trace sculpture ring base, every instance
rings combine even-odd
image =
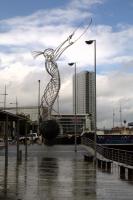
[[[56,138],[59,134],[60,133],[60,129],[59,125],[56,120],[52,119],[50,120],[42,121],[42,123],[40,125],[40,132],[42,136],[44,139],[45,143],[50,145],[54,144]]]

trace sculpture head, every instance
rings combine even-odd
[[[54,59],[54,50],[51,48],[47,48],[49,49],[44,50],[43,54],[45,58],[45,59],[49,61]]]

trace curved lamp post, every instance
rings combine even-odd
[[[74,111],[75,117],[75,152],[77,152],[77,136],[76,138],[77,132],[77,116],[76,118],[77,112],[77,108],[76,99],[77,93],[76,88],[77,90],[76,85],[76,81],[77,83],[76,78],[77,78],[76,71],[76,62],[72,62],[67,64],[70,66],[73,66],[74,64],[75,70],[75,98],[74,103],[75,101],[74,109],[75,113]]]
[[[97,155],[96,155],[97,141],[96,142],[97,138],[96,134],[97,128],[97,111],[96,96],[96,40],[88,40],[90,41],[86,41],[84,42],[88,45],[94,44],[94,67],[95,81],[95,99],[94,97],[95,104],[95,108],[94,121],[95,121],[94,124],[94,133],[95,131],[94,138],[94,144],[95,158],[95,162],[96,164]]]

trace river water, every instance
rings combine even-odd
[[[76,154],[74,151],[74,146],[70,145],[59,145],[49,146],[33,144],[34,145],[28,145],[28,155],[29,156],[25,157],[25,148],[22,144],[19,148],[23,151],[22,161],[18,163],[16,161],[16,145],[9,145],[9,155],[8,164],[5,168],[4,155],[4,150],[0,150],[0,200],[10,199],[11,200],[89,200],[132,200],[133,190],[133,181],[121,180],[119,176],[118,166],[114,166],[112,172],[104,172],[98,169],[96,171],[92,163],[84,162],[84,155],[86,151],[82,146],[78,146],[78,151]]]

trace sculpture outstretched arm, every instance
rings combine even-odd
[[[59,58],[62,54],[68,47],[72,45],[80,39],[85,33],[88,29],[92,22],[92,17],[89,22],[89,23],[80,36],[75,39],[74,41],[71,41],[76,32],[80,27],[80,26],[76,29],[74,30],[72,34],[70,34],[68,38],[59,45],[54,51],[54,59],[55,61],[59,59]],[[38,57],[38,56],[43,54],[45,57],[44,52],[45,51],[35,51],[32,53],[34,58]]]
[[[70,41],[72,38],[74,34],[74,32],[64,41],[55,49],[54,54],[56,55],[63,45],[67,42],[71,43],[70,42]]]
[[[88,25],[84,30],[80,36],[78,37],[73,41],[71,41],[73,37],[74,36],[76,31],[78,30],[80,26],[76,29],[75,30],[68,38],[55,49],[54,54],[54,59],[57,60],[58,60],[58,59],[61,55],[68,47],[72,45],[80,39],[85,33],[88,29],[92,22],[92,18],[91,17],[89,24]]]
[[[67,48],[73,44],[73,43],[74,42],[70,41],[72,37],[71,38],[71,34],[59,47],[57,47],[54,53],[54,57],[55,61],[58,60],[58,59],[61,55]],[[66,47],[65,45],[66,43]],[[68,44],[67,45],[67,43],[68,43]]]

